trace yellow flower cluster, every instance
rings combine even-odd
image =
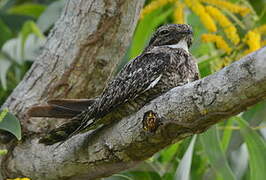
[[[199,1],[195,0],[185,0],[186,5],[196,14],[199,16],[201,21],[206,28],[211,32],[216,32],[217,30],[217,28],[212,18],[211,17],[206,11],[204,7]]]
[[[185,4],[184,4],[181,2],[177,1],[176,4],[176,8],[174,12],[174,19],[175,23],[179,24],[183,24],[185,23],[184,18],[184,10]]]
[[[261,41],[261,46],[266,46],[266,40],[262,40],[264,41]]]
[[[149,4],[144,8],[141,10],[140,17],[141,19],[146,15],[159,8],[169,3],[177,1],[175,0],[156,0],[154,1]]]
[[[223,50],[228,54],[230,54],[232,50],[225,41],[222,37],[222,36],[211,34],[203,34],[202,37],[201,36],[203,42],[214,42],[218,48]]]
[[[237,33],[237,29],[236,28],[228,18],[218,9],[212,6],[207,6],[206,9],[209,14],[224,28],[224,31],[229,40],[233,42],[236,46],[239,43],[240,39]]]
[[[251,10],[249,8],[242,6],[237,5],[229,2],[228,1],[218,0],[199,0],[202,2],[208,3],[214,5],[215,5],[220,8],[226,9],[234,13],[238,13],[243,16],[244,16],[251,12]]]
[[[261,26],[260,26],[254,29],[253,31],[257,33],[264,34],[266,34],[266,24]]]
[[[256,50],[260,48],[261,46],[261,35],[258,33],[254,31],[250,31],[245,35],[244,40],[244,42],[248,45],[249,49],[247,51],[246,50],[244,54],[247,54]]]
[[[16,178],[14,179],[5,179],[8,180],[31,180],[28,178]]]

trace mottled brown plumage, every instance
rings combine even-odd
[[[50,101],[48,106],[40,106],[34,107],[29,111],[29,115],[34,116],[40,116],[38,112],[45,112],[50,117],[62,117],[64,113],[66,117],[71,117],[75,115],[69,123],[64,124],[53,130],[41,139],[40,142],[46,144],[53,144],[65,140],[75,134],[97,128],[100,125],[105,125],[133,113],[137,111],[151,100],[174,87],[179,86],[198,79],[199,75],[196,63],[191,54],[187,51],[187,47],[190,47],[192,42],[192,30],[190,26],[185,24],[173,24],[160,27],[154,34],[149,43],[141,55],[130,61],[107,86],[99,98],[92,100],[88,100],[88,103],[83,101],[83,105],[76,108],[80,101],[72,101],[64,100]],[[43,113],[41,116],[45,116]]]

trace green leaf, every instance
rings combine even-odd
[[[243,136],[248,148],[250,163],[249,162],[250,170],[250,179],[255,180],[264,180],[266,176],[266,162],[265,164],[266,158],[266,142],[261,138],[257,132],[251,129],[246,121],[240,117],[238,117],[238,122],[241,128],[240,131],[242,135]]]
[[[1,53],[0,54],[0,77],[1,85],[5,91],[7,88],[7,78],[6,80],[7,73],[11,65],[11,62],[7,60],[5,56]]]
[[[16,3],[16,0],[1,0],[0,3],[0,11],[5,11],[10,8],[10,7]]]
[[[195,142],[196,142],[196,137],[198,136],[194,135],[192,139],[189,146],[182,159],[175,173],[175,179],[179,180],[189,180],[190,175],[190,171],[192,162],[193,151]]]
[[[127,172],[113,175],[113,176],[106,178],[104,179],[107,180],[160,180],[160,176],[155,172],[149,171],[129,171],[131,172]]]
[[[106,178],[103,179],[106,180],[135,180],[129,176],[122,174],[115,174],[110,177]]]
[[[160,156],[162,163],[167,163],[171,161],[176,153],[178,149],[180,143],[175,143],[177,144],[174,144],[165,149],[160,152],[161,158]]]
[[[236,119],[234,118],[236,117],[232,117],[226,121],[225,129],[223,131],[222,144],[222,148],[225,153],[227,149],[231,139],[232,132],[233,130],[229,127],[232,127]]]
[[[0,19],[9,27],[12,32],[17,33],[20,31],[24,23],[25,22],[30,20],[34,20],[33,18],[28,16],[20,15],[7,14],[0,11]]]
[[[5,54],[5,58],[2,57],[2,59],[8,60],[16,64],[17,65],[23,65],[24,61],[27,60],[33,61],[36,57],[39,52],[40,48],[44,43],[45,39],[45,37],[33,21],[29,21],[24,24],[24,25],[18,37],[9,40],[4,44],[2,48],[2,52]]]
[[[20,33],[21,40],[21,44],[22,52],[21,56],[24,57],[24,55],[25,43],[29,35],[32,34],[36,35],[38,37],[43,40],[45,39],[45,37],[40,30],[36,24],[32,21],[27,21],[23,26],[23,27]]]
[[[7,131],[11,133],[19,140],[21,140],[21,128],[19,120],[13,115],[9,112],[7,108],[3,110],[0,114],[0,129]]]
[[[209,58],[205,60],[198,63],[199,71],[200,69],[200,74],[202,78],[207,76],[211,74],[212,74],[211,66],[211,62],[215,59],[213,58]]]
[[[42,33],[39,28],[35,23],[36,22],[30,21],[26,21],[28,22],[25,22],[22,29],[20,35],[21,33],[22,39],[22,43],[25,43],[25,41],[28,35],[32,33],[36,35],[38,37],[42,39],[45,39],[45,37]]]
[[[202,145],[207,156],[213,168],[217,171],[219,176],[221,175],[224,178],[222,179],[231,180],[236,180],[235,176],[230,168],[224,153],[221,146],[220,139],[218,133],[217,126],[214,126],[214,127],[210,129],[206,132],[201,135],[201,139]]]
[[[8,151],[5,149],[0,149],[0,156],[3,155],[7,154]]]
[[[50,4],[37,20],[37,24],[41,31],[44,32],[51,28],[54,23],[59,19],[60,15],[65,3],[65,0],[61,0]]]
[[[21,44],[21,38],[14,38],[9,40],[3,45],[1,53],[1,59],[11,62],[13,63],[11,64],[21,64],[23,63],[23,59],[22,54],[23,54]]]
[[[42,13],[45,10],[46,6],[40,4],[26,3],[27,4],[18,5],[13,7],[8,10],[8,12],[9,14],[24,15],[30,16],[34,18],[38,18]]]
[[[247,121],[253,125],[254,124],[259,124],[264,121],[266,121],[266,112],[265,110],[266,106],[266,102],[263,102],[259,103],[255,105],[248,109],[248,111],[244,112],[243,111],[242,118]]]
[[[239,146],[239,147],[234,150],[231,150],[230,153],[230,163],[232,167],[233,171],[234,172],[238,180],[245,179],[242,177],[246,175],[244,174],[247,174],[248,166],[248,152],[247,148],[246,143],[244,143]]]
[[[12,37],[12,33],[8,26],[0,19],[0,33],[1,31],[0,40],[0,50],[1,48],[5,41],[6,41]]]

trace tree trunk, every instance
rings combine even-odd
[[[10,96],[2,107],[8,107],[20,120],[23,127],[23,133],[25,141],[21,145],[39,136],[40,133],[53,128],[64,120],[53,119],[27,118],[25,113],[29,107],[36,104],[45,103],[48,99],[61,98],[87,98],[94,97],[100,94],[105,86],[105,84],[112,75],[113,70],[125,54],[128,47],[139,16],[139,13],[144,3],[144,0],[68,0],[60,18],[55,25],[49,36],[42,52],[32,66],[24,78]],[[2,161],[1,174],[5,177],[17,177],[22,175],[31,177],[31,174],[26,173],[21,169],[13,167],[9,168],[10,164],[6,157]],[[61,179],[54,174],[50,173],[48,169],[53,169],[46,164],[48,174],[46,179]],[[44,179],[44,177],[33,175],[32,179]],[[7,146],[15,146],[10,144]],[[9,148],[2,146],[1,148]],[[65,177],[68,175],[61,175]]]
[[[100,93],[104,86],[101,82],[105,82],[114,66],[124,53],[135,26],[140,7],[143,5],[143,1],[124,0],[118,1],[81,1],[73,0],[68,2],[63,14],[48,39],[45,49],[26,76],[6,102],[5,105],[20,118],[24,129],[24,140],[20,143],[11,143],[6,146],[9,150],[9,154],[1,159],[1,173],[3,177],[18,177],[25,176],[35,180],[58,180],[62,179],[75,180],[92,179],[107,176],[134,166],[140,162],[150,157],[156,152],[169,145],[194,134],[203,132],[212,125],[244,110],[248,107],[266,98],[266,47],[249,55],[227,67],[215,74],[180,87],[175,88],[155,99],[135,113],[119,121],[92,134],[87,133],[76,135],[60,146],[47,146],[38,143],[39,134],[48,128],[52,128],[55,120],[51,120],[36,118],[29,119],[25,118],[25,112],[30,105],[38,104],[52,98],[92,97]],[[147,120],[145,115],[148,111],[153,113],[159,126],[155,132],[149,132],[143,128],[143,122]]]

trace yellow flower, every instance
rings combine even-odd
[[[226,16],[218,9],[212,6],[207,6],[206,9],[207,11],[221,26],[222,27],[224,28],[224,31],[229,40],[233,42],[236,46],[239,43],[240,39],[237,33],[237,29],[236,28]]]
[[[211,17],[206,11],[204,7],[199,1],[195,0],[185,0],[186,5],[196,14],[200,17],[200,19],[204,26],[211,32],[216,32],[217,30],[216,26],[212,18]]]
[[[203,34],[202,37],[201,36],[203,42],[214,42],[218,48],[223,50],[228,54],[230,54],[232,50],[228,45],[224,39],[223,40],[222,36],[211,34]]]
[[[183,24],[185,23],[184,20],[184,9],[185,5],[182,3],[178,1],[176,3],[176,8],[174,12],[174,19],[175,23],[179,24]]]
[[[211,68],[212,69],[215,71],[217,71],[227,66],[232,63],[232,59],[227,57],[223,57],[225,58],[217,60],[213,62],[212,61]]]
[[[5,179],[8,180],[31,180],[28,178],[16,178],[14,179]]]
[[[263,25],[258,27],[253,30],[254,32],[259,33],[263,35],[264,34],[266,34],[266,24]]]
[[[226,9],[234,13],[239,13],[240,15],[244,16],[251,12],[251,10],[249,8],[235,4],[231,3],[227,1],[219,0],[199,0],[202,2],[208,3],[214,5],[215,5],[220,8]]]
[[[260,44],[261,39],[261,35],[258,33],[254,31],[250,31],[245,35],[244,40],[244,42],[248,45],[249,49],[244,52],[244,54],[247,54],[256,50],[260,48],[261,46],[261,42]]]
[[[262,40],[264,41],[261,41],[261,46],[266,46],[266,40]]]
[[[140,17],[141,19],[145,17],[144,16],[161,7],[169,3],[176,1],[177,0],[156,0],[152,2],[145,7],[141,10]]]

